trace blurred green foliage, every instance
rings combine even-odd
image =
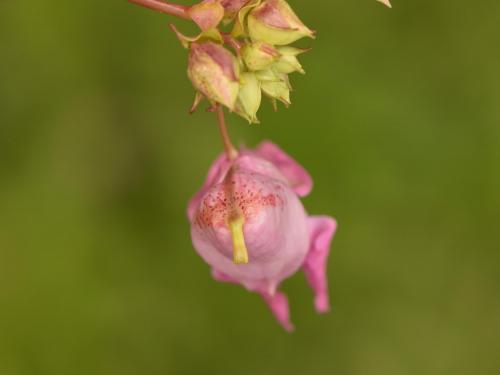
[[[347,374],[351,375],[500,374],[500,240],[500,3],[496,1],[437,0],[393,1],[393,11],[373,1],[290,1],[305,22],[319,32],[313,51],[302,58],[307,76],[294,76],[293,106],[276,114],[265,104],[260,126],[249,126],[234,115],[229,120],[234,141],[252,145],[268,137],[305,164],[315,179],[316,189],[304,202],[310,213],[335,215],[340,224],[329,265],[333,312],[321,317],[313,313],[312,296],[301,273],[285,284],[297,330],[292,336],[282,331],[259,297],[239,287],[212,282],[208,268],[192,249],[185,211],[187,199],[198,189],[211,162],[222,149],[212,114],[200,112],[190,117],[186,114],[194,94],[185,74],[187,54],[167,27],[169,18],[121,1],[0,1],[0,375],[117,374]],[[172,20],[184,31],[194,30],[183,21]]]

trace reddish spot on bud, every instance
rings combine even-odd
[[[209,100],[220,103],[233,110],[238,94],[239,86],[239,74],[237,61],[233,55],[221,45],[211,42],[203,43],[191,43],[190,49],[188,75],[196,89],[206,96]]]
[[[224,8],[226,12],[226,15],[231,18],[235,16],[240,9],[250,1],[248,0],[221,0],[221,4]]]
[[[208,30],[217,27],[222,20],[224,16],[224,9],[219,0],[205,0],[200,3],[192,6],[188,9],[188,13],[192,20],[203,30]]]
[[[284,29],[290,28],[291,24],[285,17],[281,11],[277,8],[275,2],[266,2],[258,8],[251,14],[267,25],[274,27]]]

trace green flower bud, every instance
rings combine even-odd
[[[280,53],[281,57],[273,66],[276,71],[280,73],[289,74],[294,72],[298,72],[302,74],[306,74],[296,56],[303,53],[307,52],[311,49],[303,49],[287,46],[277,47],[277,51]]]
[[[188,75],[195,88],[205,96],[210,101],[220,103],[233,110],[238,97],[239,87],[239,67],[236,58],[226,49],[221,45],[211,42],[203,43],[190,43],[190,49],[188,71]]]
[[[273,67],[276,71],[280,73],[289,74],[295,72],[300,72],[301,74],[305,74],[305,72],[302,67],[300,63],[296,57],[291,55],[285,55],[280,58],[273,66]]]
[[[276,110],[276,99],[284,103],[287,108],[290,104],[290,94],[291,88],[287,74],[278,73],[273,67],[268,69],[260,71],[255,72],[255,75],[260,82],[262,92],[271,99]]]
[[[257,43],[248,44],[244,46],[241,50],[241,55],[248,69],[253,71],[258,70],[262,70],[268,67],[280,57],[280,55],[276,49],[271,45],[267,43],[263,42],[255,42]]]
[[[276,48],[281,55],[288,56],[298,56],[298,55],[303,53],[308,52],[312,49],[311,48],[303,49],[290,46],[281,46]]]
[[[278,73],[274,68],[269,68],[271,69],[260,70],[257,72],[255,72],[255,75],[259,81],[264,82],[275,82],[284,81],[288,82],[288,79],[285,74]]]
[[[261,86],[263,93],[270,97],[272,99],[276,99],[284,103],[287,108],[291,104],[290,99],[290,90],[287,85],[283,82],[261,82]]]
[[[241,74],[240,82],[240,86],[238,98],[234,111],[249,121],[249,123],[259,123],[256,115],[261,103],[261,90],[260,83],[254,73],[247,72]]]
[[[248,32],[251,38],[256,41],[263,41],[275,45],[286,45],[304,37],[309,37],[314,38],[314,32],[304,25],[285,0],[266,0],[252,9],[248,16],[247,21]]]

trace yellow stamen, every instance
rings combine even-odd
[[[248,252],[245,243],[243,228],[244,221],[243,217],[239,216],[229,220],[228,223],[233,243],[233,262],[236,264],[247,264],[249,260],[248,257]]]

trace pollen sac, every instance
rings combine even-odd
[[[304,25],[286,1],[282,0],[266,0],[261,3],[252,9],[248,15],[247,22],[248,33],[252,40],[257,41],[263,41],[275,45],[286,45],[294,42],[304,37],[314,38],[314,32]]]
[[[205,0],[200,3],[196,4],[192,6],[188,9],[188,13],[191,18],[203,31],[211,29],[216,28],[224,17],[225,11],[219,0]]]
[[[270,44],[263,42],[255,42],[244,46],[241,51],[241,54],[246,65],[249,70],[253,71],[266,69],[273,63],[281,56],[274,46]]]
[[[188,71],[188,76],[196,89],[204,95],[209,101],[219,103],[233,110],[238,97],[239,87],[239,67],[236,58],[225,48],[221,45],[211,42],[205,42],[203,43],[191,43],[190,48]]]

